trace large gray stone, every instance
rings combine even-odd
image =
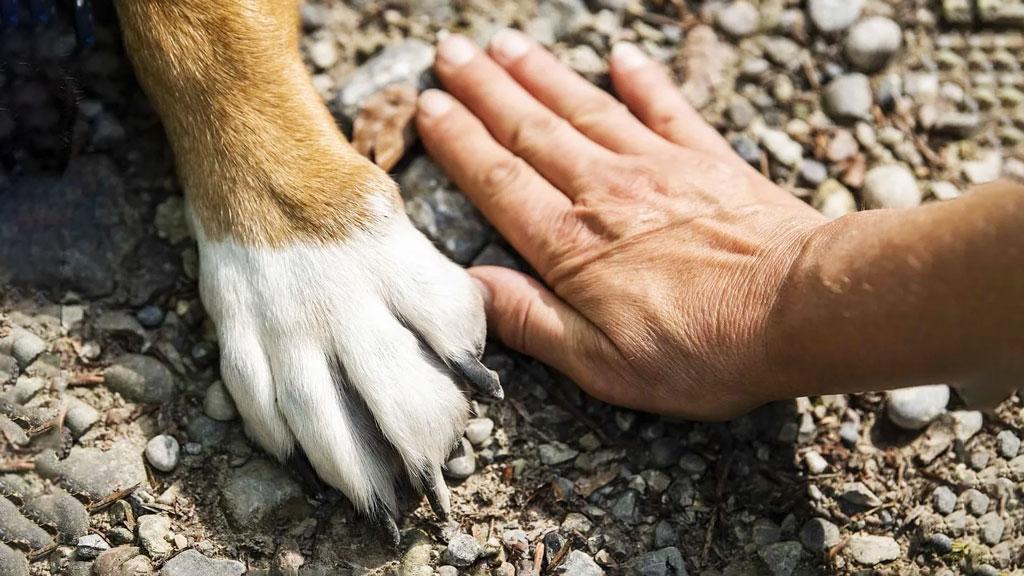
[[[240,562],[234,560],[220,559],[210,559],[194,549],[189,549],[171,558],[160,570],[160,576],[240,576],[246,572],[246,566]]]
[[[274,518],[301,518],[307,510],[307,505],[301,489],[297,482],[281,467],[266,460],[256,459],[233,471],[221,490],[223,508],[230,521],[238,528],[249,528],[254,527]]]
[[[41,495],[30,499],[25,502],[23,509],[26,515],[42,525],[54,526],[59,532],[72,538],[76,538],[87,533],[89,526],[89,515],[84,505],[77,499],[63,490],[59,490],[51,494]]]
[[[137,484],[147,484],[147,476],[142,457],[142,449],[127,440],[117,441],[108,451],[102,451],[96,448],[73,447],[65,460],[58,460],[54,451],[43,452],[36,460],[36,470],[41,476],[55,480],[70,492],[76,494],[81,494],[93,500],[101,499],[118,490],[129,488]]]
[[[11,543],[23,543],[34,549],[42,548],[51,542],[51,537],[46,531],[24,516],[12,502],[0,495],[0,541]]]
[[[460,264],[469,264],[491,239],[492,229],[480,213],[447,177],[437,164],[427,156],[417,157],[399,178],[406,211],[414,225],[427,236],[447,255]]]
[[[175,389],[175,378],[169,369],[157,359],[147,356],[135,354],[130,354],[122,357],[104,372],[105,384],[110,388],[130,401],[157,404],[172,399]]]
[[[29,565],[27,560],[23,554],[15,550],[0,542],[0,576],[29,576]]]

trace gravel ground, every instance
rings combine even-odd
[[[68,57],[72,38],[66,28],[0,34],[0,410],[0,574],[144,575],[331,574],[563,574],[572,575],[1009,574],[1024,566],[1022,404],[1015,396],[990,413],[972,412],[944,385],[893,393],[806,398],[770,405],[726,424],[688,423],[616,409],[587,398],[568,382],[531,360],[491,344],[485,362],[500,371],[509,398],[501,403],[479,400],[466,437],[446,467],[453,489],[453,521],[438,525],[424,503],[410,499],[397,552],[336,493],[316,494],[247,441],[216,370],[218,351],[194,285],[197,255],[182,216],[182,199],[159,123],[134,83],[107,9],[100,3],[97,48]],[[748,161],[828,215],[946,200],[1001,174],[1024,179],[1024,4],[1007,0],[926,2],[845,0],[693,2],[437,0],[358,1],[305,4],[302,45],[317,87],[347,131],[368,98],[390,83],[429,86],[433,42],[442,30],[459,30],[482,42],[505,24],[520,27],[542,41],[582,74],[606,87],[605,57],[614,41],[631,39],[674,70],[686,95]],[[457,261],[523,265],[411,139],[403,159],[394,169],[414,221]]]

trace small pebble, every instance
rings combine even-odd
[[[79,559],[90,560],[95,559],[101,553],[106,550],[110,549],[110,545],[100,536],[96,534],[87,534],[78,538],[76,544],[76,553]]]
[[[749,36],[757,30],[760,20],[760,14],[755,6],[744,0],[735,0],[720,10],[717,15],[717,24],[725,33],[733,37],[738,38]]]
[[[811,450],[804,454],[804,462],[809,473],[814,474],[822,474],[828,467],[828,463],[822,455],[816,451]]]
[[[983,515],[978,519],[978,523],[981,533],[981,540],[986,544],[990,546],[994,546],[1002,540],[1005,528],[1005,522],[997,512],[993,511]]]
[[[313,43],[309,48],[309,56],[314,65],[321,69],[326,69],[331,67],[339,60],[339,55],[336,44],[332,37],[324,37]]]
[[[902,32],[899,25],[890,19],[882,16],[873,16],[857,22],[848,32],[845,44],[845,51],[847,58],[854,68],[862,72],[874,72],[884,67],[900,48],[902,43]]]
[[[975,516],[981,516],[987,511],[990,501],[989,497],[976,489],[971,488],[965,491],[962,495],[965,505],[966,510]]]
[[[18,362],[23,369],[27,367],[41,354],[46,351],[47,347],[46,342],[34,334],[26,331],[22,331],[15,336],[11,349],[11,354]]]
[[[872,566],[897,559],[901,556],[901,549],[899,545],[892,537],[863,534],[857,534],[850,537],[844,549],[857,563],[867,566]]]
[[[986,468],[990,458],[990,454],[986,450],[980,449],[971,452],[968,458],[968,462],[973,470],[980,471]]]
[[[853,24],[860,15],[864,2],[863,0],[808,0],[807,5],[807,11],[811,21],[817,30],[826,33],[838,32],[844,30]]]
[[[768,129],[763,131],[760,138],[761,143],[772,157],[782,164],[788,167],[794,167],[798,166],[803,158],[803,147],[784,132],[777,130]]]
[[[865,175],[862,190],[862,195],[866,209],[908,208],[920,205],[923,197],[913,174],[905,167],[899,164],[883,164],[870,169]]]
[[[831,522],[822,518],[813,518],[805,523],[800,531],[800,539],[805,548],[812,552],[819,553],[827,550],[838,544],[840,537],[840,532],[838,527]]]
[[[812,159],[804,159],[800,165],[800,175],[803,180],[810,185],[817,186],[825,181],[828,176],[827,167],[822,163]]]
[[[869,118],[873,99],[873,95],[868,77],[859,73],[852,73],[840,76],[834,79],[825,86],[823,94],[823,107],[830,117],[840,120],[852,120]]]
[[[1002,457],[1006,459],[1011,459],[1017,456],[1021,443],[1020,439],[1010,430],[1003,430],[996,437],[999,452]]]
[[[691,475],[700,476],[704,474],[707,468],[707,464],[702,457],[697,454],[691,452],[683,455],[678,462],[683,471]]]
[[[961,196],[962,194],[960,190],[952,183],[945,181],[936,181],[929,184],[929,190],[934,197],[939,200],[950,200]]]
[[[852,504],[866,508],[872,508],[881,505],[882,501],[866,486],[860,482],[849,482],[844,485],[840,498]]]
[[[860,427],[859,423],[851,421],[845,421],[840,425],[839,434],[840,438],[844,444],[849,447],[855,446],[860,441]]]
[[[662,548],[676,545],[679,537],[677,532],[672,523],[666,520],[662,520],[655,526],[654,541],[655,548]]]
[[[147,305],[139,310],[136,314],[136,319],[143,327],[152,329],[160,326],[164,318],[164,312],[158,307],[154,305]]]
[[[227,389],[221,381],[216,381],[207,388],[204,403],[204,412],[209,418],[219,421],[230,421],[235,419],[238,414],[235,404]]]
[[[171,522],[168,517],[158,514],[147,514],[137,518],[139,539],[142,547],[149,556],[156,558],[165,557],[173,552],[173,547],[168,540],[170,533]]]
[[[490,438],[494,428],[494,422],[489,418],[472,418],[467,423],[465,433],[466,438],[475,446],[481,446]]]
[[[746,162],[756,167],[760,165],[760,161],[762,156],[762,151],[756,142],[745,136],[739,136],[732,139],[730,143],[736,153]]]
[[[620,520],[628,522],[633,520],[636,512],[637,498],[637,493],[633,490],[626,490],[615,502],[611,509],[611,514]]]
[[[940,554],[946,554],[952,551],[953,545],[952,539],[944,534],[936,533],[928,537],[928,543],[934,550]]]
[[[564,443],[558,442],[543,444],[538,447],[538,451],[541,462],[545,465],[552,466],[561,464],[575,459],[579,452]]]
[[[932,494],[932,502],[937,513],[944,515],[948,515],[952,513],[955,508],[957,500],[956,494],[947,486],[941,485],[934,490]]]
[[[465,568],[471,566],[477,559],[482,551],[482,548],[476,539],[468,534],[460,533],[451,538],[445,551],[445,561],[454,566]]]
[[[148,462],[156,469],[163,472],[170,472],[177,466],[179,457],[179,443],[175,438],[169,435],[159,435],[152,438],[147,444],[145,451],[145,455]]]
[[[444,470],[445,475],[453,479],[459,480],[467,478],[473,474],[476,469],[475,454],[472,444],[466,439],[462,438],[460,443],[449,457]]]
[[[67,396],[67,410],[65,414],[65,424],[75,438],[79,438],[95,424],[100,419],[100,415],[98,411],[90,405],[76,397],[72,396]]]
[[[974,576],[999,576],[999,570],[994,566],[990,564],[980,564],[973,572]]]
[[[811,205],[823,215],[831,219],[837,218],[857,211],[856,201],[852,193],[836,179],[827,179],[817,187],[811,198]],[[841,438],[843,433],[842,427],[840,432]],[[857,434],[857,430],[853,429],[854,434]]]
[[[923,428],[940,415],[945,412],[950,395],[949,387],[943,384],[911,387],[889,391],[887,395],[887,414],[890,420],[898,426],[908,430],[918,430]]]

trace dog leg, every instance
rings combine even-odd
[[[440,515],[450,508],[448,491],[440,477],[441,465],[464,429],[469,405],[456,383],[463,377],[497,397],[503,395],[495,374],[479,364],[486,338],[482,299],[464,270],[445,259],[406,219],[394,182],[347,143],[310,83],[298,51],[298,4],[290,0],[116,0],[116,6],[128,50],[140,82],[157,109],[174,150],[179,178],[186,192],[200,251],[202,299],[219,332],[222,376],[244,418],[248,434],[273,455],[284,460],[300,446],[321,478],[347,495],[358,509],[393,526],[399,485],[407,482],[428,493]]]

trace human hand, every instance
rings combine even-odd
[[[435,71],[451,96],[435,89],[422,94],[417,120],[420,134],[431,154],[494,225],[537,271],[547,286],[524,274],[499,267],[476,267],[470,273],[485,286],[489,322],[503,342],[562,371],[593,396],[623,406],[690,418],[719,419],[742,413],[766,401],[791,395],[773,359],[770,325],[776,301],[804,245],[827,219],[747,165],[718,133],[689,106],[663,69],[630,44],[616,45],[611,60],[611,79],[625,106],[563,66],[550,53],[519,32],[508,30],[498,33],[485,53],[460,35],[440,43]]]

